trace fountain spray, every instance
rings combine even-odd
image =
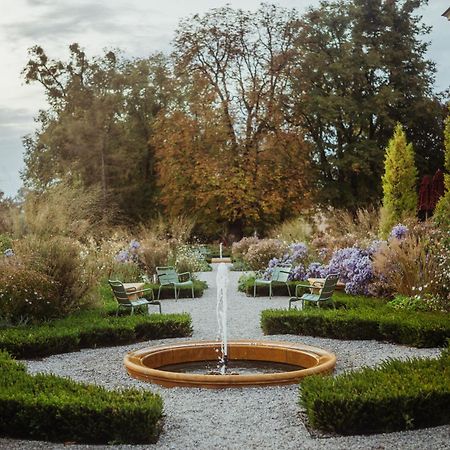
[[[218,265],[218,270],[216,279],[217,289],[217,316],[219,336],[221,340],[221,353],[218,366],[221,374],[225,374],[227,369],[228,357],[227,319],[227,296],[228,274],[228,270],[226,264],[222,263]]]

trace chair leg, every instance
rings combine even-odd
[[[286,283],[287,288],[288,292],[288,295],[291,296],[291,294],[290,287],[288,283]]]
[[[254,299],[256,296],[256,283],[255,281],[254,288]]]
[[[131,315],[135,314],[134,313],[134,308],[135,307],[131,306]]]
[[[175,298],[175,300],[178,300],[177,290],[176,286],[174,286]]]
[[[272,285],[270,282],[269,287],[269,297],[271,300],[272,296]]]
[[[161,286],[160,284],[158,291],[158,301],[160,298]]]
[[[194,293],[194,288],[192,285],[191,289],[192,293],[192,298],[194,299],[195,298]]]

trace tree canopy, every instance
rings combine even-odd
[[[51,60],[40,46],[30,48],[30,59],[23,72],[26,83],[40,83],[47,95],[48,108],[37,116],[38,130],[24,139],[26,167],[22,175],[27,188],[40,193],[62,181],[86,188],[100,188],[104,209],[120,211],[119,219],[135,223],[161,213],[173,217],[185,213],[196,217],[197,231],[206,236],[260,232],[307,209],[314,203],[354,209],[381,201],[384,150],[397,122],[401,123],[414,149],[420,175],[433,172],[443,164],[443,142],[444,98],[433,94],[434,64],[425,58],[427,29],[416,12],[426,0],[339,0],[323,2],[300,17],[297,11],[263,3],[254,13],[227,6],[181,20],[176,32],[172,56],[158,54],[142,59],[127,59],[118,51],[106,51],[102,56],[88,57],[78,44],[71,44],[68,60]]]

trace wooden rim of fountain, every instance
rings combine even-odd
[[[175,343],[171,345],[148,348],[130,352],[124,357],[124,363],[129,375],[135,378],[167,387],[188,387],[219,388],[280,385],[297,383],[304,377],[315,374],[332,372],[336,364],[336,359],[335,355],[319,348],[302,344],[285,342],[244,340],[228,342],[228,360],[262,361],[286,364],[303,367],[299,370],[269,374],[217,375],[182,373],[159,370],[162,366],[200,361],[217,361],[221,343],[217,341],[208,341]]]

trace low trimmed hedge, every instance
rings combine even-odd
[[[194,297],[197,298],[202,297],[204,291],[208,286],[206,282],[199,280],[193,280],[194,288]],[[173,286],[161,286],[160,299],[175,299]],[[179,294],[178,298],[192,298],[192,293],[191,288],[182,287]],[[154,291],[155,299],[157,299],[159,286],[158,284],[151,284],[147,287],[151,287]]]
[[[255,278],[251,275],[242,275],[238,282],[238,291],[243,292],[248,296],[253,297],[254,293],[254,284]],[[276,282],[272,283],[272,296],[288,296],[289,293],[285,283],[281,283]],[[257,285],[256,296],[258,297],[269,296],[269,287],[265,286]],[[292,296],[295,292],[295,286],[300,282],[290,282],[289,285]]]
[[[57,442],[73,442],[97,444],[120,443],[143,444],[156,442],[160,433],[163,404],[160,396],[143,390],[129,389],[118,391],[110,391],[98,386],[86,385],[52,375],[39,374],[34,376],[27,374],[23,364],[15,362],[5,352],[0,352],[0,435],[16,438],[35,439]]]
[[[307,335],[341,339],[371,339],[390,342],[418,347],[435,347],[444,346],[450,335],[450,318],[447,314],[410,312],[397,311],[385,306],[376,307],[376,302],[368,301],[373,307],[344,309],[331,309],[307,308],[302,311],[294,310],[264,310],[261,314],[261,326],[265,334],[284,334]]]
[[[59,353],[71,352],[84,348],[90,348],[100,346],[108,346],[121,345],[144,340],[183,337],[190,336],[192,332],[191,317],[187,314],[162,314],[123,316],[118,317],[99,314],[96,310],[76,314],[65,319],[57,320],[40,325],[0,329],[0,348],[7,351],[16,358],[26,358],[43,357]]]
[[[315,427],[328,432],[334,432],[347,435],[389,432],[441,425],[450,423],[450,353],[446,350],[439,359],[413,359],[406,361],[392,360],[385,362],[376,368],[365,368],[359,371],[347,373],[336,377],[326,377],[316,376],[304,378],[300,386],[300,403],[306,410],[310,424]]]

